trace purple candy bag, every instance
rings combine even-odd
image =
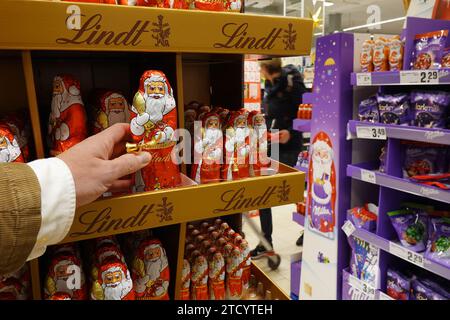
[[[391,297],[396,300],[410,300],[410,292],[411,280],[400,272],[399,271],[388,268],[387,273],[387,288],[386,293]]]
[[[360,102],[358,109],[358,113],[359,121],[363,121],[367,122],[378,123],[379,121],[379,115],[378,104],[376,96],[373,96]]]
[[[450,293],[448,290],[437,283],[429,279],[420,279],[421,283],[425,285],[429,288],[434,291],[438,294],[442,296],[447,300],[449,300],[450,298]]]
[[[409,125],[410,121],[410,113],[409,98],[407,94],[383,94],[379,93],[377,96],[378,108],[379,112],[380,122],[386,124],[392,124]]]
[[[410,96],[412,109],[413,113],[414,123],[416,126],[430,128],[446,128],[446,110],[450,103],[450,95],[446,92],[417,91],[413,91]]]
[[[437,31],[421,34],[416,35],[414,42],[414,48],[412,52],[411,65],[411,69],[418,69],[422,70],[429,69],[437,69],[441,67],[441,62],[443,51],[444,50],[448,34],[448,30],[439,30]]]
[[[444,49],[441,62],[441,67],[444,68],[450,68],[450,47]]]
[[[405,154],[405,160],[403,170],[403,177],[407,178],[418,175],[424,175],[440,173],[446,173],[446,149],[441,147],[426,147],[415,145],[411,145],[406,147]]]
[[[427,246],[427,249],[425,253],[425,257],[431,260],[443,265],[448,268],[450,268],[450,218],[445,218],[438,217],[434,218],[431,218],[430,225],[430,235]]]
[[[417,252],[421,252],[425,250],[428,237],[428,217],[426,213],[420,210],[408,210],[404,209],[390,212],[387,213],[402,245],[408,249]]]
[[[361,239],[351,236],[348,239],[349,244],[352,249],[351,255],[350,266],[350,273],[357,278],[364,281],[375,288],[378,287],[379,277],[379,269],[378,265],[379,257],[379,248]]]
[[[412,285],[411,300],[447,300],[446,298],[431,288],[426,285],[421,281],[416,279],[412,281]]]

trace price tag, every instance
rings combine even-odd
[[[356,132],[357,138],[370,139],[382,140],[386,140],[387,136],[385,127],[373,126],[357,126],[356,128]]]
[[[409,250],[406,248],[402,246],[392,242],[390,242],[389,249],[390,253],[410,262],[423,268],[424,266],[424,258],[422,254]]]
[[[420,77],[420,72],[418,71],[400,71],[400,83],[403,84],[415,84],[419,83]]]
[[[379,291],[379,300],[396,300],[394,299],[388,295],[381,291]]]
[[[342,225],[342,229],[347,236],[348,237],[353,234],[356,229],[352,222],[348,220],[347,220],[343,226]]]
[[[367,182],[374,184],[376,184],[376,176],[375,172],[369,170],[361,169],[361,180]]]
[[[370,85],[372,84],[371,73],[357,73],[357,85],[360,86],[366,85]]]
[[[369,296],[370,296],[371,299],[374,299],[375,293],[375,288],[369,285],[363,281],[351,275],[349,275],[348,282],[351,286],[363,292]]]
[[[420,71],[419,79],[421,84],[435,84],[439,83],[439,74],[438,70],[423,70],[425,71]]]

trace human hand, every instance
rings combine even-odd
[[[280,130],[279,133],[279,141],[282,145],[283,144],[287,143],[290,139],[290,132],[287,130]]]
[[[122,178],[146,166],[151,161],[151,156],[148,152],[144,152],[124,154],[125,150],[125,142],[131,139],[130,126],[124,123],[116,124],[101,132],[88,138],[59,155],[58,158],[64,161],[71,170],[75,184],[76,194],[76,206],[78,207],[91,202],[95,200],[107,191],[114,192],[121,191],[127,189],[131,186],[131,180]]]

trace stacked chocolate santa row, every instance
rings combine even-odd
[[[182,300],[222,300],[227,299],[234,300],[238,300],[243,298],[249,286],[250,272],[251,264],[249,247],[247,241],[230,227],[227,223],[217,218],[214,223],[204,222],[198,225],[188,224],[183,270],[182,275],[182,287],[180,296]]]
[[[50,249],[50,260],[44,286],[44,298],[50,300],[165,300],[169,299],[168,290],[170,277],[167,256],[161,242],[153,237],[146,231],[124,235],[121,243],[113,236],[99,238],[80,245],[73,243],[56,246]]]

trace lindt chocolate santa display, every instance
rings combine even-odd
[[[27,300],[31,299],[31,290],[30,271],[27,263],[22,268],[15,272],[1,276],[0,277],[0,300]]]
[[[238,247],[233,247],[230,254],[227,255],[226,263],[226,272],[227,276],[226,285],[227,295],[228,299],[233,300],[237,300],[241,299],[243,291],[242,274],[242,264],[241,266],[242,259],[241,252]]]
[[[190,300],[190,289],[191,275],[190,264],[188,260],[184,258],[183,262],[182,277],[182,282],[180,295],[180,299],[183,300]]]
[[[264,115],[257,111],[253,111],[248,114],[248,124],[251,130],[250,139],[250,153],[249,157],[250,167],[250,176],[261,176],[261,170],[270,167],[270,159],[268,156],[268,135],[266,123]]]
[[[98,92],[94,98],[94,110],[93,133],[95,134],[106,129],[114,124],[119,123],[129,123],[130,120],[129,107],[128,103],[126,99],[120,92],[109,90],[103,90]]]
[[[8,125],[4,124],[0,124],[0,163],[13,162],[25,162],[23,157],[21,151],[19,144],[16,138]]]
[[[135,296],[133,285],[129,270],[125,263],[116,256],[112,255],[102,259],[97,268],[98,272],[96,279],[93,283],[91,290],[91,298],[94,300],[134,300]]]
[[[209,300],[208,289],[208,262],[204,255],[202,255],[199,250],[195,250],[191,256],[191,300]]]
[[[211,300],[225,300],[225,262],[222,253],[215,247],[210,247],[207,253],[208,258],[209,276],[209,296]]]
[[[250,174],[249,169],[250,139],[249,137],[250,133],[247,124],[246,114],[238,111],[234,111],[229,118],[226,130],[226,135],[225,148],[226,154],[225,161],[222,172],[222,179],[227,180],[234,180],[249,177]]]
[[[221,164],[223,161],[222,157],[223,143],[223,137],[220,125],[220,120],[218,115],[214,113],[207,113],[203,118],[202,122],[203,126],[199,136],[194,136],[194,163],[191,172],[191,178],[198,183],[202,183],[219,182],[221,177]]]
[[[133,261],[132,272],[133,283],[134,283],[137,300],[168,300],[169,298],[168,291],[170,276],[168,261],[165,250],[159,240],[155,239],[149,239],[142,241],[137,250],[137,253]]]
[[[142,169],[142,177],[145,186],[143,190],[148,191],[174,187],[180,184],[181,180],[178,165],[172,161],[171,153],[175,144],[174,137],[174,132],[177,127],[177,116],[176,103],[173,95],[173,91],[167,78],[163,72],[154,70],[150,70],[143,73],[140,80],[140,84],[138,92],[134,95],[133,104],[131,110],[131,131],[135,145],[128,145],[128,151],[135,151],[144,150],[150,152],[152,156],[152,160],[149,165]]]
[[[51,104],[51,110],[48,127],[48,132],[51,139],[51,147],[50,154],[54,156],[65,151],[83,140],[87,137],[87,121],[84,106],[80,92],[80,82],[70,75],[57,75],[53,81],[53,96]]]

